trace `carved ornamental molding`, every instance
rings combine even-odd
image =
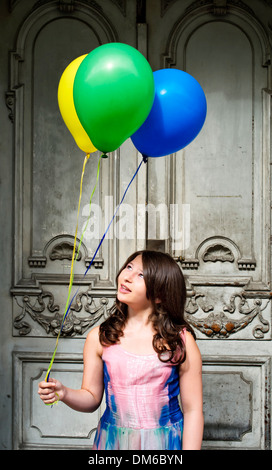
[[[254,271],[256,268],[256,259],[248,259],[242,258],[240,251],[236,244],[231,240],[225,237],[212,237],[205,240],[200,244],[196,251],[194,259],[187,259],[181,256],[175,259],[181,264],[182,269],[198,270],[201,262],[208,263],[214,263],[218,262],[223,263],[231,263],[236,264],[239,271]]]
[[[263,313],[271,300],[263,299],[248,299],[243,292],[234,294],[231,296],[228,304],[223,304],[219,312],[212,302],[208,303],[205,295],[198,292],[193,292],[187,303],[185,310],[187,319],[193,327],[208,338],[225,339],[246,328],[256,319],[259,323],[253,327],[251,334],[254,339],[264,339],[266,333],[270,332],[270,322],[264,318]],[[32,329],[28,316],[42,327],[48,335],[57,336],[60,328],[63,316],[59,306],[55,304],[54,295],[50,292],[46,291],[34,296],[26,295],[16,301],[21,311],[14,319],[13,324],[14,328],[19,331],[19,336],[26,336],[30,334]],[[70,309],[61,334],[62,337],[68,337],[81,336],[89,329],[100,321],[107,318],[109,307],[109,298],[102,296],[96,299],[90,290],[78,293]]]
[[[19,336],[26,336],[31,332],[32,328],[28,319],[28,315],[43,328],[48,335],[58,336],[61,325],[63,316],[59,306],[55,304],[54,295],[50,292],[43,292],[37,296],[24,295],[20,300],[16,300],[17,304],[21,309],[21,313],[14,318],[13,325],[15,329],[19,331]],[[76,335],[82,335],[102,318],[106,319],[109,299],[105,297],[98,298],[94,298],[89,291],[79,293],[76,297],[69,311],[61,333],[61,337],[72,337]]]
[[[28,264],[30,268],[45,268],[47,264],[48,260],[55,262],[66,260],[72,261],[74,240],[72,236],[66,235],[67,236],[59,235],[48,242],[43,251],[43,255],[33,255],[28,258]],[[77,244],[74,257],[75,261],[79,262],[83,259],[87,268],[93,257],[88,257],[88,251],[84,244],[85,243],[81,243],[81,249],[77,255],[78,249],[79,240],[77,240]],[[93,262],[93,267],[97,269],[102,269],[104,264],[104,259],[98,256]]]
[[[252,334],[255,339],[263,339],[265,334],[269,332],[270,328],[270,323],[263,317],[262,313],[268,305],[271,300],[265,300],[263,305],[263,299],[252,299],[250,303],[243,293],[239,293],[232,295],[228,304],[223,304],[219,312],[215,312],[215,306],[207,303],[206,296],[203,294],[194,292],[192,296],[189,300],[185,309],[186,313],[187,319],[191,325],[207,337],[219,339],[226,338],[249,326],[254,319],[258,319],[260,323],[253,327]]]

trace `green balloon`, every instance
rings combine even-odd
[[[95,147],[104,153],[114,151],[142,125],[147,118],[153,104],[155,87],[152,69],[146,59],[137,49],[122,43],[110,43],[98,47],[88,54],[79,67],[74,80],[73,90],[74,104],[79,120]]]

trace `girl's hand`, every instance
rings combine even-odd
[[[85,342],[83,355],[84,365],[82,385],[80,389],[72,389],[64,385],[56,379],[50,378],[48,382],[44,381],[39,383],[38,393],[42,401],[47,405],[51,405],[59,400],[71,408],[77,411],[90,413],[98,409],[101,403],[104,391],[103,376],[103,364],[102,357],[103,349],[99,340],[99,326],[94,328],[89,332]]]
[[[65,388],[62,383],[55,379],[51,378],[49,378],[49,382],[43,381],[39,383],[38,394],[39,394],[42,401],[46,404],[51,404],[59,400],[62,400],[64,396],[64,392]]]

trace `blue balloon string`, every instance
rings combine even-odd
[[[121,199],[121,200],[116,208],[112,218],[107,227],[105,232],[102,237],[92,258],[86,270],[82,279],[83,282],[83,280],[87,274],[90,269],[97,254],[110,228],[110,227],[118,212],[120,207],[122,204],[128,191],[128,190],[139,171],[142,164],[142,163],[147,161],[147,157],[145,156],[144,155],[142,160],[138,166],[135,172],[127,186],[125,190]],[[79,286],[78,288],[73,296],[65,313],[61,327],[61,331],[62,331],[65,321],[71,306],[80,288]],[[48,377],[49,379],[49,374]]]

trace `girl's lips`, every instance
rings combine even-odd
[[[124,293],[130,293],[131,291],[130,289],[125,286],[126,285],[121,284],[120,289],[119,287],[119,292]]]

